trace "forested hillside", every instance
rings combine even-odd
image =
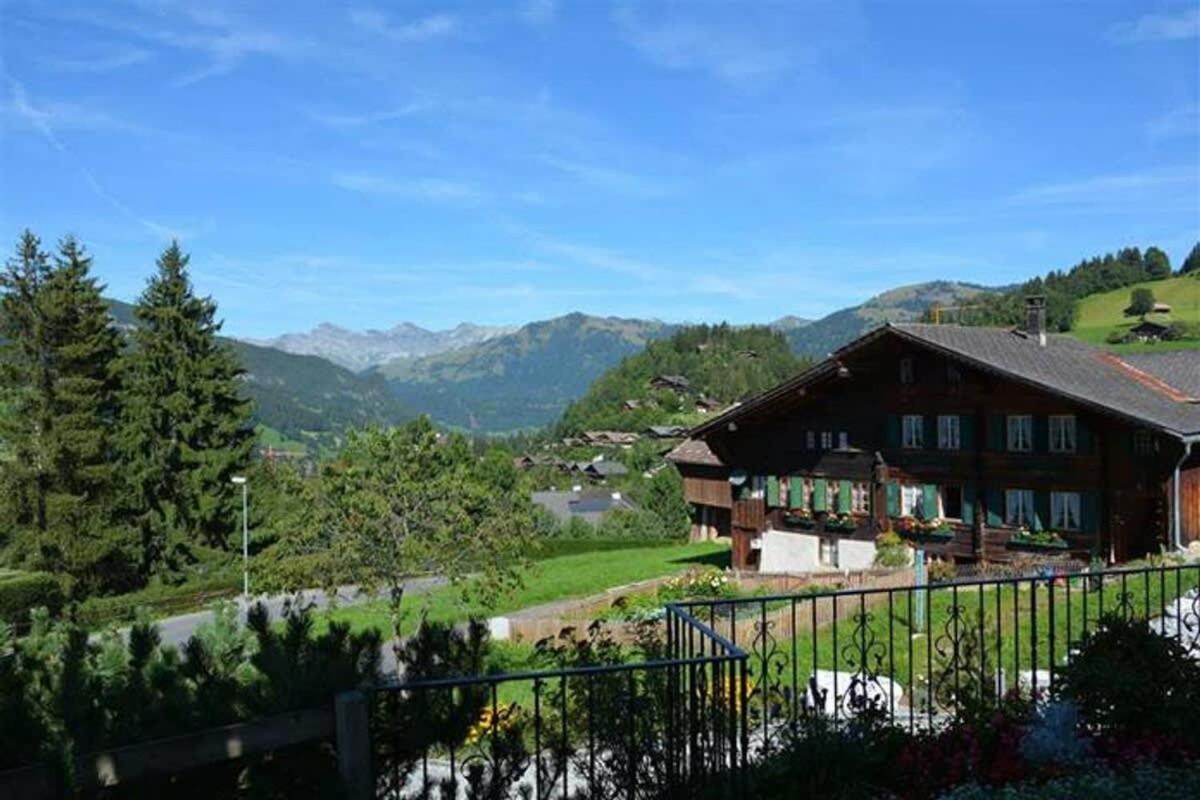
[[[1050,329],[1064,332],[1072,329],[1076,322],[1079,300],[1089,295],[1130,286],[1142,282],[1169,278],[1172,273],[1168,257],[1161,249],[1151,246],[1144,253],[1136,246],[1084,260],[1068,270],[1054,270],[1000,293],[983,295],[972,301],[970,308],[941,314],[941,322],[950,321],[968,325],[1022,325],[1025,320],[1025,298],[1031,295],[1045,295],[1047,303],[1047,324]]]
[[[838,310],[820,319],[797,326],[793,325],[783,328],[794,351],[799,355],[820,359],[847,342],[886,322],[918,321],[931,305],[954,306],[975,302],[975,298],[993,290],[977,285],[951,281],[933,281],[893,289],[871,298],[860,305]]]
[[[246,371],[243,382],[246,395],[253,401],[253,422],[271,429],[286,439],[303,443],[311,449],[334,447],[347,428],[371,424],[393,425],[415,416],[391,391],[382,376],[371,374],[361,375],[316,356],[298,355],[221,336],[219,340],[233,348]],[[135,323],[131,305],[119,301],[108,300],[110,312],[121,329],[129,330]]]
[[[715,326],[702,325],[684,328],[666,339],[649,343],[642,352],[629,356],[599,377],[585,394],[569,406],[558,425],[558,435],[572,435],[584,430],[600,429],[639,431],[653,424],[689,424],[697,420],[696,401],[703,397],[725,404],[762,391],[799,371],[808,362],[794,355],[784,334],[766,327],[734,327],[724,324]],[[653,382],[657,376],[681,376],[687,380],[686,388],[657,388]]]
[[[553,423],[571,401],[583,394],[597,377],[623,357],[641,350],[648,341],[670,334],[675,328],[662,322],[606,317],[595,317],[577,313],[526,325],[511,333],[477,345],[428,357],[391,362],[379,369],[403,405],[429,414],[440,423],[474,431],[496,433],[538,428]]]

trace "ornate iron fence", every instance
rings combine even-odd
[[[838,721],[869,710],[911,730],[943,724],[967,705],[998,701],[1011,688],[1042,695],[1050,693],[1059,671],[1103,615],[1145,620],[1159,633],[1177,639],[1186,651],[1200,659],[1200,563],[1126,569],[1048,573],[1036,576],[985,579],[896,588],[858,589],[798,595],[774,595],[732,600],[697,600],[677,604],[748,652],[751,757],[769,754],[775,733],[806,714],[823,713]]]
[[[632,648],[639,663],[591,663],[565,655],[584,652],[591,658],[605,649],[562,645],[563,665],[550,670],[422,681],[386,686],[374,692],[370,717],[377,798],[646,798],[749,796],[747,765],[770,755],[777,738],[803,716],[820,713],[841,721],[869,711],[912,730],[942,725],[970,703],[995,702],[1014,686],[1033,693],[1046,692],[1079,643],[1105,614],[1144,619],[1200,659],[1200,564],[964,581],[946,584],[685,601],[666,605],[663,618]]]

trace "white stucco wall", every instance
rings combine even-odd
[[[819,562],[819,538],[813,535],[767,530],[761,535],[762,545],[759,571],[767,573],[808,572],[821,569]]]
[[[872,567],[876,553],[876,547],[873,541],[841,539],[838,544],[838,568],[844,570],[855,570],[868,569]]]

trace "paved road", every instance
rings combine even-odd
[[[199,626],[214,619],[214,611],[208,610],[156,620],[162,643],[177,646],[186,642],[195,632]],[[447,584],[446,578],[438,576],[409,578],[406,585],[405,597],[416,595]],[[338,606],[360,604],[385,595],[370,595],[359,592],[355,586],[338,587],[336,594]],[[296,594],[252,596],[251,604],[259,602],[265,603],[273,618],[279,618],[286,602],[296,599]],[[301,599],[319,609],[330,606],[330,596],[323,590],[307,590],[299,594]],[[246,608],[238,598],[237,603],[241,619],[245,619]]]

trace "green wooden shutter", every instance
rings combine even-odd
[[[998,527],[1004,524],[1004,495],[1001,489],[997,488],[989,488],[986,493],[987,513],[987,525],[993,527]]]
[[[801,508],[804,495],[804,491],[803,478],[796,476],[790,477],[789,494],[789,506],[792,508]]]
[[[924,447],[927,449],[937,449],[937,415],[925,415],[923,421]]]
[[[959,415],[960,439],[960,445],[962,450],[973,450],[975,446],[974,416],[970,415]]]
[[[923,487],[923,497],[922,514],[925,520],[932,520],[938,516],[938,493],[937,486],[932,484],[925,484]]]
[[[825,479],[819,478],[813,480],[813,512],[823,512],[828,510],[827,503],[827,485]]]
[[[780,504],[780,487],[779,478],[775,476],[769,476],[767,479],[767,490],[766,494],[767,500],[768,507],[778,507]]]
[[[974,523],[975,515],[976,492],[973,484],[967,484],[962,487],[962,507],[961,518],[964,524],[970,525]]]
[[[1003,415],[990,415],[988,419],[988,435],[989,449],[998,452],[1003,452],[1006,448],[1006,417]]]
[[[1046,453],[1049,449],[1049,440],[1048,417],[1040,415],[1034,415],[1032,419],[1032,424],[1033,444],[1032,451],[1038,453]]]
[[[1049,528],[1050,524],[1050,496],[1049,492],[1041,491],[1034,491],[1034,513],[1033,530],[1045,530]]]
[[[840,480],[838,486],[838,509],[839,513],[849,513],[851,509],[852,492],[851,481],[847,480]]]
[[[886,435],[885,440],[888,448],[899,448],[901,443],[901,423],[899,415],[889,414],[886,420]]]
[[[895,517],[899,517],[900,507],[900,486],[895,482],[888,482],[885,484],[886,500],[886,512],[888,516]]]
[[[1081,493],[1080,503],[1081,527],[1083,532],[1091,534],[1099,533],[1099,499],[1096,491],[1086,491]]]

